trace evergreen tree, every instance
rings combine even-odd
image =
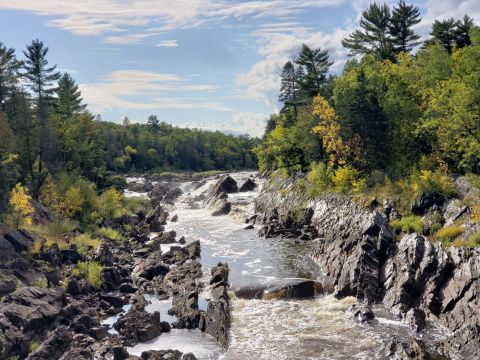
[[[299,100],[299,92],[295,69],[293,63],[289,60],[284,66],[282,71],[281,78],[281,87],[280,91],[279,100],[284,103],[284,109],[293,106],[295,115],[297,112],[297,107]]]
[[[302,70],[298,73],[299,77],[296,77],[301,94],[305,98],[312,98],[317,95],[322,93],[322,89],[326,79],[326,75],[330,66],[334,63],[329,61],[329,57],[328,50],[321,51],[322,48],[312,49],[304,43],[298,57],[295,62]]]
[[[44,161],[52,162],[56,160],[54,155],[55,149],[55,140],[51,126],[48,117],[48,106],[54,91],[53,84],[60,78],[60,74],[55,71],[56,65],[48,67],[48,61],[46,57],[48,49],[41,40],[36,39],[29,45],[27,45],[27,50],[23,52],[26,58],[23,66],[25,70],[24,76],[30,88],[36,96],[36,107],[38,120],[40,129],[39,134],[40,144],[38,158],[38,177],[34,187],[33,193],[36,198],[41,186],[46,177],[42,167]]]
[[[436,19],[432,26],[432,30],[430,34],[433,38],[426,44],[433,42],[437,42],[441,45],[450,53],[451,53],[456,42],[457,38],[457,29],[460,24],[461,23],[453,18],[441,21],[437,20]]]
[[[381,59],[394,59],[395,53],[393,43],[390,37],[391,13],[387,4],[379,5],[372,3],[367,10],[363,12],[360,22],[360,26],[363,30],[356,30],[346,38],[342,40],[342,45],[349,50],[350,56],[359,55],[372,54]]]
[[[83,98],[82,100],[81,94],[78,87],[75,83],[74,79],[66,71],[61,77],[58,83],[58,86],[55,92],[56,92],[57,98],[55,104],[55,108],[57,113],[64,119],[70,118],[74,114],[82,111],[86,108],[86,104],[82,104]]]
[[[412,27],[421,22],[420,13],[419,8],[413,5],[407,5],[404,0],[399,0],[398,7],[394,7],[392,14],[390,27],[389,29],[396,52],[410,52],[412,48],[420,44],[419,40],[420,36],[414,33]]]
[[[123,125],[126,126],[131,125],[131,121],[130,120],[126,115],[123,120]]]
[[[18,60],[15,55],[15,50],[12,48],[8,48],[0,41],[0,109],[5,112],[6,106],[6,102],[13,89],[16,85],[20,76],[19,71],[22,65],[22,62]]]
[[[158,131],[160,128],[159,124],[160,124],[158,119],[156,115],[151,115],[148,117],[147,124],[148,128],[152,130],[153,131]]]
[[[455,42],[457,47],[460,48],[471,45],[470,33],[474,27],[474,23],[473,18],[472,18],[467,15],[465,15],[462,20],[458,23],[456,30],[456,38]]]

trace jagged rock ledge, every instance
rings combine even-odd
[[[415,234],[406,235],[398,241],[388,223],[386,208],[371,209],[357,203],[350,197],[337,194],[326,194],[313,201],[309,200],[304,193],[294,190],[295,178],[289,178],[266,185],[255,203],[256,215],[250,220],[264,226],[260,233],[267,236],[300,234],[306,230],[310,233],[315,233],[315,249],[312,255],[322,270],[334,282],[334,294],[338,297],[353,296],[367,304],[382,304],[392,313],[405,321],[410,322],[417,331],[422,331],[426,323],[443,326],[452,333],[447,339],[436,345],[439,358],[452,359],[477,359],[480,352],[480,256],[479,249],[444,247],[438,243],[432,244],[426,237]],[[400,358],[424,358],[419,355],[410,357],[404,354],[418,354],[423,341],[415,341],[409,344],[387,344],[387,352]]]

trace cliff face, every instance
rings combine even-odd
[[[477,359],[480,348],[480,258],[479,249],[459,248],[452,247],[445,249],[438,243],[432,244],[426,237],[414,234],[406,235],[397,242],[382,208],[370,209],[355,202],[351,197],[335,194],[325,194],[313,201],[293,186],[295,179],[287,179],[267,185],[255,202],[256,222],[264,225],[260,233],[267,236],[302,234],[307,232],[316,236],[313,256],[325,274],[331,278],[335,285],[336,297],[354,296],[368,304],[381,303],[394,314],[415,326],[419,331],[424,327],[425,319],[449,329],[452,333],[448,343],[442,344],[443,352],[453,358]]]

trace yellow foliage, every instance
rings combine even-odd
[[[80,262],[77,264],[77,268],[71,272],[75,275],[80,275],[84,276],[90,286],[97,289],[101,287],[103,281],[102,278],[103,266],[97,262],[93,261],[87,262]]]
[[[66,191],[64,200],[62,206],[62,211],[64,216],[70,217],[80,212],[82,208],[84,201],[84,197],[83,197],[79,187],[72,187]]]
[[[332,166],[336,164],[345,164],[346,158],[350,148],[345,144],[340,136],[340,123],[334,109],[329,104],[327,100],[321,96],[316,96],[313,100],[313,115],[318,116],[320,121],[317,126],[313,127],[312,131],[317,134],[322,138],[323,146],[329,155],[329,164]]]
[[[350,191],[359,192],[365,187],[365,183],[364,179],[360,179],[358,170],[348,165],[336,168],[333,176],[333,180],[334,186],[336,191],[345,193]]]
[[[100,196],[99,201],[99,207],[98,212],[101,218],[106,219],[111,219],[115,217],[120,213],[121,206],[122,194],[116,189],[113,188],[106,191]]]
[[[10,209],[10,213],[7,218],[7,222],[13,227],[17,229],[22,226],[28,226],[32,224],[32,214],[34,213],[34,209],[31,204],[31,198],[28,194],[26,189],[20,184],[22,183],[18,183],[11,192],[9,201]]]
[[[92,238],[90,235],[86,234],[82,234],[75,237],[70,240],[70,244],[75,244],[77,247],[78,252],[83,255],[85,255],[89,249],[95,249],[99,248],[101,244],[101,240],[96,238]]]

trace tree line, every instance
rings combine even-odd
[[[22,53],[23,60],[18,58],[15,50],[0,43],[0,213],[4,208],[10,191],[20,180],[34,198],[38,198],[42,188],[49,176],[57,177],[66,172],[71,176],[82,177],[95,183],[100,188],[108,186],[114,172],[181,170],[191,171],[224,170],[255,168],[257,159],[250,149],[259,142],[247,136],[232,136],[221,133],[174,127],[158,120],[157,116],[151,114],[146,124],[132,124],[127,117],[123,124],[100,121],[102,117],[91,114],[84,103],[78,86],[70,74],[58,72],[56,66],[49,63],[48,58],[49,48],[41,41],[37,39],[31,42]]]
[[[402,0],[395,7],[373,3],[363,12],[358,28],[341,42],[351,56],[340,75],[331,75],[330,70],[332,63],[328,51],[303,45],[298,55],[283,66],[279,99],[283,104],[282,111],[270,117],[262,142],[256,149],[260,169],[267,170],[283,169],[288,172],[316,170],[328,177],[337,173],[355,178],[362,176],[369,179],[372,173],[382,173],[390,179],[399,180],[417,170],[426,169],[433,171],[448,168],[450,172],[479,174],[480,155],[480,29],[468,15],[461,19],[436,20],[431,27],[430,37],[423,43],[415,32],[415,25],[421,21],[419,8]]]

